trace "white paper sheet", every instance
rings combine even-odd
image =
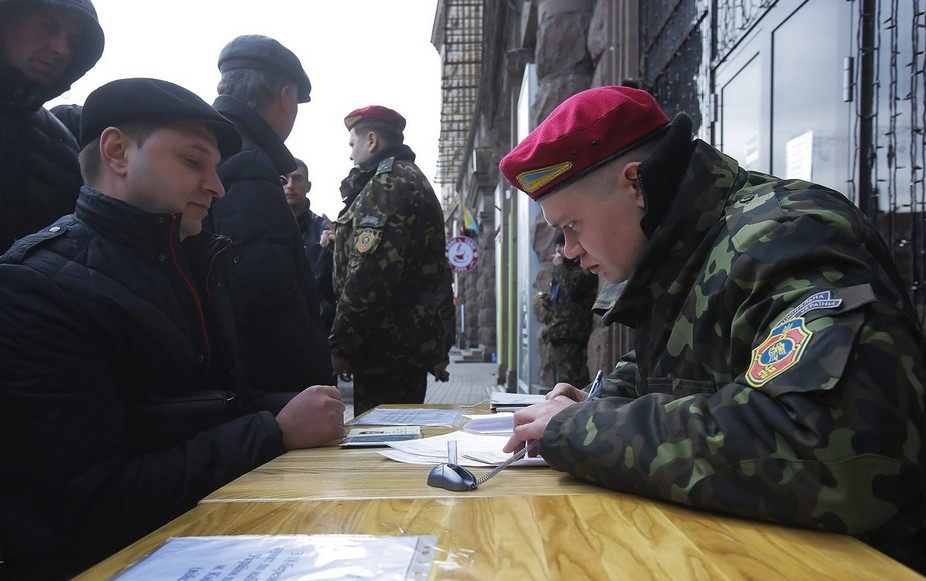
[[[462,411],[458,409],[418,408],[377,408],[350,423],[354,426],[369,425],[406,425],[452,427],[460,424],[463,417]]]
[[[510,437],[504,436],[467,433],[463,431],[457,431],[448,434],[415,440],[389,443],[390,449],[378,452],[385,457],[404,463],[433,465],[449,462],[447,441],[456,440],[458,449],[458,464],[462,466],[477,467],[490,467],[501,463],[511,455],[502,451]],[[547,465],[541,457],[520,459],[511,466]]]
[[[499,413],[476,415],[466,415],[471,420],[463,425],[462,429],[469,432],[483,434],[497,434],[506,433],[510,435],[513,431],[513,412],[501,412]]]
[[[437,536],[311,535],[238,535],[234,536],[171,537],[156,550],[115,577],[119,581],[200,581],[218,579],[225,581],[259,581],[300,579],[325,580],[360,579],[383,579],[399,581],[428,578],[437,542]]]

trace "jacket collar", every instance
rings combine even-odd
[[[230,95],[219,95],[212,106],[223,115],[231,120],[245,139],[250,141],[267,153],[280,175],[287,175],[296,169],[295,159],[284,143],[261,115],[244,102]],[[241,149],[249,148],[246,143]]]
[[[170,256],[171,249],[181,249],[179,232],[182,214],[162,213],[150,213],[84,185],[81,189],[75,208],[75,215],[83,222],[106,238],[148,259],[161,260],[162,256]],[[231,241],[226,237],[204,232],[199,235],[186,238],[181,248],[195,250],[194,254],[212,254],[229,245]]]
[[[358,166],[364,171],[368,171],[375,170],[381,161],[388,158],[393,157],[398,160],[414,162],[416,158],[415,154],[406,144],[397,144],[386,147],[372,156]]]
[[[698,250],[708,233],[722,225],[721,219],[728,204],[732,202],[747,180],[747,174],[736,161],[702,141],[696,139],[690,161],[684,171],[671,204],[640,256],[633,274],[623,287],[615,305],[602,317],[605,325],[618,322],[633,328],[651,312],[655,303],[668,289],[668,285],[689,284],[688,278],[700,276],[700,272],[682,272]]]

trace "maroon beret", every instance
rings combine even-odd
[[[623,153],[644,142],[669,123],[669,119],[652,96],[645,91],[621,86],[608,86],[583,91],[565,100],[519,144],[501,160],[499,167],[509,182],[526,193],[534,200],[538,200],[602,166]]]
[[[406,125],[406,121],[404,117],[392,109],[376,105],[372,105],[366,107],[354,110],[345,117],[344,121],[347,128],[349,130],[362,121],[377,121],[386,123],[397,127],[399,131],[403,131]]]

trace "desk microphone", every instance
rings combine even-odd
[[[539,445],[539,438],[515,454],[511,456],[488,473],[477,479],[473,473],[466,468],[457,464],[456,441],[448,441],[448,455],[449,463],[436,465],[429,474],[427,482],[430,486],[442,488],[453,491],[465,491],[475,489],[482,484],[516,461],[522,458],[529,452]]]

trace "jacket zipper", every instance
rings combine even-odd
[[[211,347],[208,334],[205,323],[202,305],[198,295],[194,287],[182,269],[177,258],[173,235],[174,230],[176,226],[176,216],[171,214],[171,223],[169,235],[169,243],[173,264],[190,291],[196,306],[205,347],[205,366],[203,372],[203,379],[208,378],[209,371],[211,368]]]

